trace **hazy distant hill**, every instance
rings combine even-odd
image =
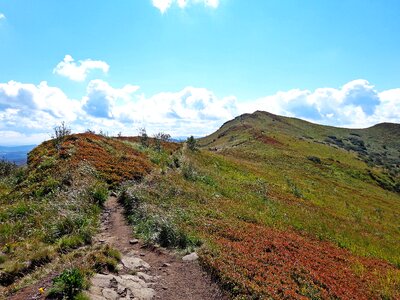
[[[23,146],[0,146],[0,158],[3,158],[9,161],[15,162],[17,165],[25,164],[27,160],[27,154],[37,145],[25,145]]]

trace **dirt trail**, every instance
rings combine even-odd
[[[92,285],[88,293],[89,297],[94,300],[107,299],[129,299],[142,300],[151,299],[174,300],[198,300],[229,299],[201,268],[197,261],[186,262],[172,252],[159,248],[147,248],[139,241],[133,245],[132,227],[128,226],[124,217],[124,210],[115,197],[110,197],[106,202],[101,221],[101,230],[94,239],[94,243],[108,244],[121,252],[122,258],[118,274],[95,274],[92,280]],[[53,272],[38,282],[21,290],[7,299],[14,300],[35,300],[44,299],[44,295],[38,293],[38,287],[50,288],[52,278],[58,274]]]
[[[123,213],[123,209],[115,197],[110,197],[106,203],[102,218],[101,233],[94,239],[100,243],[108,244],[119,250],[123,256],[118,275],[112,274],[108,275],[96,274],[92,280],[91,299],[148,299],[181,300],[228,299],[218,287],[201,268],[197,261],[186,261],[169,251],[159,248],[146,249],[140,241],[132,245],[132,229],[126,222]]]

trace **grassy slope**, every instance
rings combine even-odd
[[[97,231],[101,204],[107,198],[108,190],[127,180],[138,180],[151,171],[153,165],[146,156],[120,141],[92,134],[80,134],[66,137],[58,152],[52,141],[45,142],[36,148],[29,154],[28,167],[0,180],[0,298],[9,292],[31,283],[34,278],[39,279],[47,274],[49,270],[64,270],[66,265],[70,267],[76,265],[87,269],[100,268],[113,260],[103,256],[107,250],[90,247],[92,236]]]
[[[123,186],[123,199],[138,233],[149,241],[184,247],[198,246],[200,239],[204,244],[200,251],[202,262],[237,297],[308,298],[322,298],[337,297],[345,299],[352,295],[357,298],[400,298],[399,246],[400,230],[400,196],[393,191],[398,181],[397,166],[387,166],[398,158],[398,139],[388,137],[398,133],[396,125],[380,125],[367,130],[351,130],[320,126],[294,119],[284,118],[260,112],[238,118],[226,124],[214,134],[201,140],[204,149],[197,152],[181,151],[179,145],[163,143],[163,151],[142,147],[137,138],[112,139],[89,134],[75,135],[67,138],[58,153],[49,141],[31,152],[28,171],[14,189],[15,182],[1,181],[0,229],[4,263],[2,272],[23,275],[34,271],[35,249],[48,249],[48,258],[45,250],[38,261],[42,264],[53,264],[54,259],[79,251],[88,252],[80,247],[89,241],[96,227],[99,210],[92,193],[102,186],[118,187],[120,183],[129,180]],[[362,139],[367,150],[359,151],[359,145],[350,152],[342,148],[356,145],[347,139],[351,136]],[[72,224],[67,231],[52,230],[64,227],[63,220],[72,218]],[[29,262],[34,268],[26,270],[21,262]],[[381,153],[379,161],[371,160]]]
[[[147,214],[166,216],[190,235],[200,237],[205,243],[202,259],[205,265],[213,271],[234,294],[264,297],[268,295],[274,298],[289,297],[327,298],[332,297],[346,298],[353,294],[356,298],[399,297],[400,275],[398,267],[400,263],[400,220],[400,197],[398,193],[382,188],[376,179],[387,180],[393,186],[398,178],[376,164],[367,165],[357,152],[345,150],[323,141],[329,135],[343,138],[355,133],[365,137],[369,149],[383,148],[388,133],[379,126],[359,131],[314,125],[300,120],[285,118],[262,113],[237,118],[224,125],[219,131],[200,141],[206,150],[193,153],[185,151],[178,168],[174,168],[161,175],[154,175],[138,186],[132,187],[135,201],[143,206]],[[385,145],[391,158],[396,158],[397,139]]]
[[[291,213],[291,225],[295,227],[334,241],[363,255],[372,255],[386,259],[396,264],[400,264],[400,246],[397,242],[399,238],[399,220],[400,207],[399,194],[380,188],[377,178],[398,183],[399,178],[392,175],[390,179],[381,168],[371,167],[358,158],[357,153],[345,151],[302,138],[307,136],[322,140],[327,136],[345,137],[355,130],[319,126],[296,119],[280,117],[259,112],[242,120],[237,119],[233,122],[202,141],[210,147],[220,148],[224,157],[248,169],[268,182],[272,195],[276,194],[281,198],[282,191],[290,192],[295,186],[304,197],[294,201],[302,203],[302,210],[294,209]],[[369,129],[356,131],[361,136],[367,136],[366,144],[371,144],[371,148],[382,148],[386,144],[387,151],[393,154],[400,149],[400,125],[398,131],[382,133],[379,125]],[[321,163],[316,163],[308,159],[311,155],[320,158]],[[283,196],[286,200],[297,197]],[[242,130],[243,126],[250,128]]]

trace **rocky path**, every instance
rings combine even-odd
[[[92,279],[92,285],[88,293],[90,299],[139,299],[188,300],[217,299],[228,299],[218,287],[200,267],[196,259],[196,254],[185,257],[185,260],[164,249],[158,248],[146,248],[140,241],[133,239],[131,227],[126,224],[122,208],[118,203],[116,197],[110,197],[105,204],[105,208],[102,218],[102,224],[101,233],[94,239],[99,243],[108,244],[121,252],[122,256],[118,274],[96,274]]]

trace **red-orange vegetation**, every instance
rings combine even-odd
[[[349,251],[330,243],[304,236],[292,231],[283,231],[243,222],[236,227],[228,227],[222,223],[209,226],[205,230],[214,237],[212,239],[217,243],[217,252],[207,252],[204,256],[204,263],[232,289],[244,294],[258,295],[260,298],[271,297],[275,299],[308,299],[313,296],[325,299],[337,298],[342,299],[371,299],[378,298],[379,280],[389,272],[400,272],[395,267],[383,261],[376,259],[363,258],[352,255]],[[362,272],[355,272],[356,266],[362,266]],[[395,297],[400,297],[399,293]]]
[[[181,143],[171,142],[166,142],[162,141],[161,144],[161,145],[165,150],[170,151],[170,153],[174,152],[183,146],[182,145]],[[119,137],[117,138],[118,140],[127,141],[135,143],[140,143],[140,137],[136,136],[137,137]],[[149,142],[149,146],[154,146],[155,144],[154,138],[150,138],[149,136],[148,140]]]
[[[276,146],[284,145],[281,142],[274,138],[266,135],[263,133],[259,131],[252,131],[252,134],[255,139],[256,140],[268,145],[278,145]]]
[[[108,138],[89,133],[70,135],[62,144],[59,154],[61,158],[67,159],[69,164],[76,165],[84,161],[94,166],[103,178],[109,183],[118,183],[127,180],[136,180],[141,178],[152,170],[152,166],[147,157],[142,153],[128,145],[112,138]]]

